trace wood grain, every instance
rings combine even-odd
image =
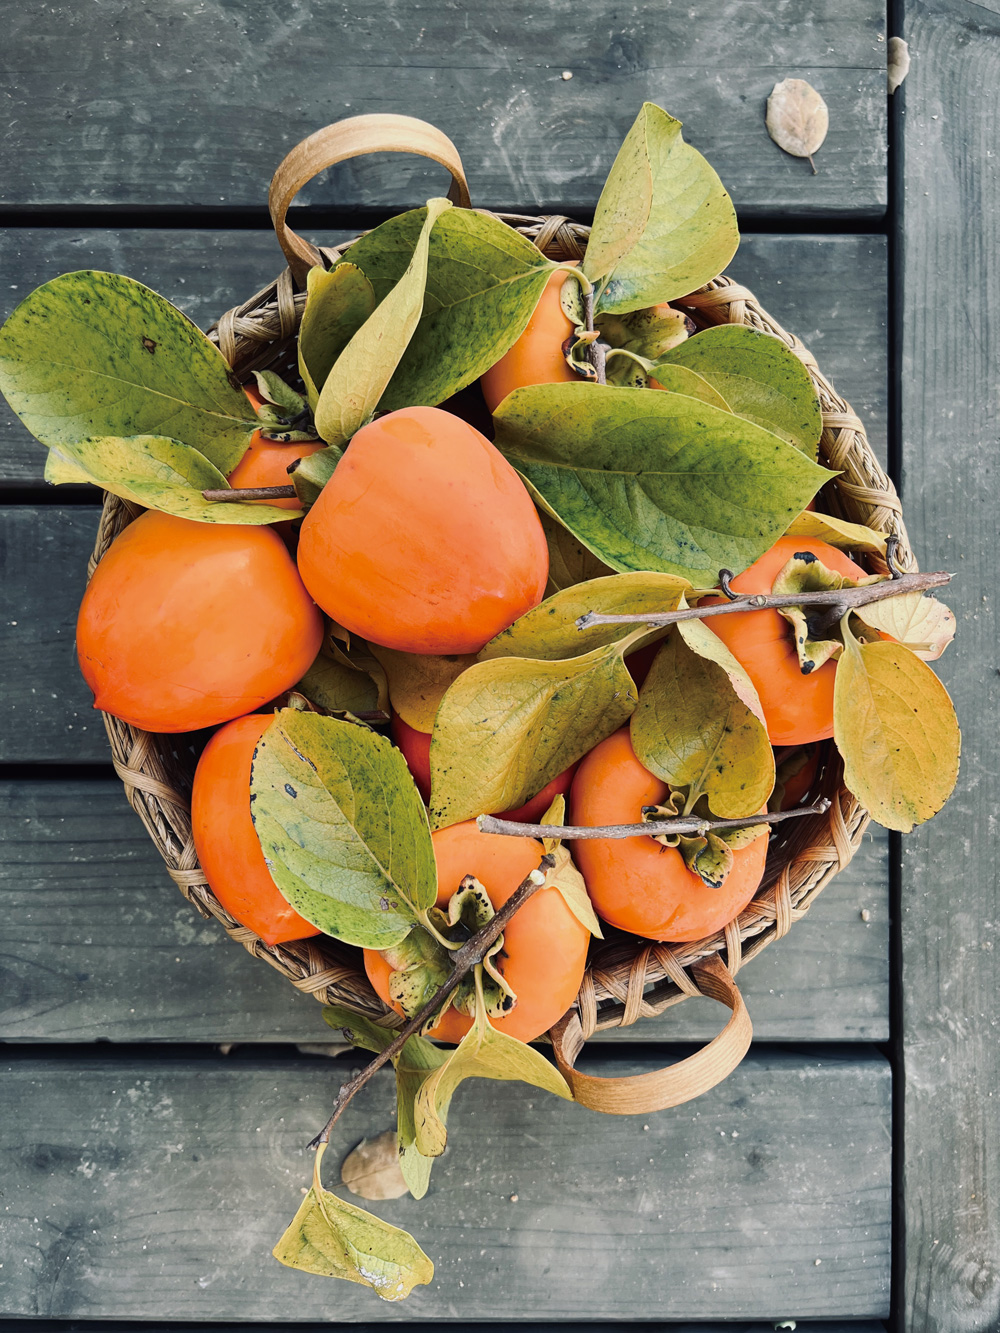
[[[819,236],[751,235],[745,237],[729,271],[753,290],[770,314],[799,335],[868,426],[872,445],[884,456],[886,397],[886,245],[883,237],[864,235]],[[0,320],[34,288],[63,272],[92,268],[124,273],[154,288],[176,304],[202,328],[272,280],[284,262],[271,232],[61,229],[13,228],[0,232]],[[42,487],[44,452],[0,398],[0,487]],[[320,244],[338,244],[355,233],[342,232],[310,233],[310,238]]]
[[[1000,19],[996,5],[906,0],[904,32],[914,60],[901,92],[903,216],[899,238],[901,269],[903,499],[910,533],[925,566],[959,571],[948,599],[958,617],[958,644],[939,664],[965,732],[959,788],[943,813],[903,841],[901,1014],[905,1091],[904,1123],[905,1292],[899,1319],[908,1333],[976,1333],[1000,1327],[1000,1056],[995,1000],[1000,986],[1000,873],[996,851],[1000,757],[1000,664],[997,610],[997,369],[1000,357],[1000,180],[997,173],[996,125],[1000,114]]]
[[[781,0],[765,9],[730,0],[703,7],[625,3],[612,11],[582,8],[568,1],[425,5],[416,0],[357,0],[348,13],[331,5],[303,4],[279,10],[260,1],[207,0],[196,7],[172,0],[145,10],[123,0],[106,0],[96,21],[90,8],[63,2],[10,13],[5,30],[5,95],[17,113],[4,135],[2,202],[14,205],[263,206],[270,174],[294,142],[333,120],[363,112],[402,112],[428,118],[456,141],[466,162],[475,204],[488,207],[592,208],[611,162],[643,99],[655,100],[686,123],[686,135],[710,157],[743,212],[879,216],[885,205],[885,7],[870,0],[841,0],[834,8],[809,0]],[[442,190],[441,172],[397,158],[384,165],[349,163],[302,197],[311,204],[411,206]],[[813,177],[806,164],[783,155],[764,130],[764,106],[774,82],[790,74],[810,80],[830,104],[831,129]]]
[[[175,889],[138,818],[130,811],[116,780],[0,782],[0,917],[5,924],[0,945],[0,1034],[9,1041],[325,1042],[340,1039],[323,1023],[320,1006],[227,938],[215,922],[203,920]],[[888,1036],[886,838],[881,834],[864,845],[846,871],[827,887],[804,921],[743,968],[738,978],[759,1040],[883,1040]],[[707,1040],[720,1028],[724,1013],[710,1001],[688,1000],[662,1015],[596,1038],[611,1041]]]
[[[0,1216],[6,1284],[3,1313],[13,1317],[256,1321],[328,1319],[333,1304],[338,1320],[491,1320],[501,1310],[508,1319],[595,1320],[676,1319],[878,1318],[886,1314],[890,1207],[887,1064],[878,1056],[752,1054],[731,1079],[696,1103],[640,1120],[601,1117],[519,1085],[467,1084],[457,1096],[451,1119],[452,1148],[436,1168],[428,1197],[379,1205],[379,1214],[412,1230],[436,1263],[434,1286],[417,1290],[403,1309],[381,1305],[363,1289],[301,1276],[270,1262],[268,1252],[298,1204],[311,1167],[303,1145],[325,1116],[331,1093],[353,1062],[310,1061],[106,1059],[12,1062],[0,1086],[5,1211]],[[391,1124],[392,1080],[381,1075],[344,1116],[329,1166],[363,1135]],[[650,1067],[648,1059],[593,1060],[594,1072],[627,1074]]]

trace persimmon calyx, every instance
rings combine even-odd
[[[833,592],[885,582],[883,576],[873,575],[856,580],[831,570],[814,553],[803,551],[795,554],[779,571],[772,584],[772,594],[781,597],[792,597],[800,593]],[[778,607],[779,612],[792,626],[796,651],[802,673],[809,674],[829,661],[840,657],[844,649],[844,642],[838,632],[830,633],[837,623],[830,625],[830,612],[808,615],[799,604]]]
[[[702,814],[707,822],[703,829],[693,833],[650,833],[654,841],[679,851],[689,871],[699,876],[708,888],[721,888],[734,864],[734,850],[749,844],[769,831],[766,823],[720,830],[709,828],[712,818],[704,797],[700,797],[689,810],[683,789],[671,789],[665,801],[661,804],[643,807],[642,820],[653,828],[658,820],[675,820],[683,814]]]

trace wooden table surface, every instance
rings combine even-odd
[[[473,1085],[454,1107],[452,1144],[426,1198],[376,1206],[413,1232],[437,1263],[436,1280],[401,1307],[382,1305],[367,1291],[282,1270],[268,1255],[307,1178],[306,1143],[356,1056],[316,1052],[330,1036],[316,1005],[227,941],[177,895],[112,772],[103,727],[74,664],[74,621],[98,514],[95,494],[43,485],[43,451],[3,407],[0,416],[3,578],[0,623],[0,1002],[5,1074],[0,1090],[0,1318],[63,1333],[71,1329],[339,1322],[618,1328],[637,1322],[675,1329],[762,1333],[784,1319],[827,1333],[963,1333],[1000,1327],[1000,1099],[996,1034],[998,657],[995,603],[998,349],[1000,0],[854,0],[581,5],[403,0],[268,4],[260,0],[104,0],[6,9],[0,69],[0,316],[55,273],[90,267],[123,271],[164,293],[203,326],[273,278],[282,262],[263,207],[269,174],[291,144],[321,125],[363,111],[404,111],[436,122],[460,146],[477,206],[589,218],[615,150],[643,98],[663,104],[719,170],[738,207],[744,240],[730,271],[806,343],[865,423],[902,491],[909,531],[923,568],[952,568],[960,640],[940,664],[966,732],[960,788],[944,813],[905,840],[876,831],[795,929],[739,974],[756,1029],[753,1050],[735,1074],[702,1100],[637,1121],[597,1116],[514,1085]],[[342,238],[441,189],[428,165],[397,158],[346,164],[307,188],[294,225],[320,241]],[[716,1031],[714,1007],[691,1002],[596,1042],[589,1066],[626,1072],[658,1067]],[[812,173],[769,140],[762,118],[769,89],[785,76],[809,79],[830,105],[830,132]],[[350,1109],[337,1140],[344,1147],[391,1123],[391,1082],[381,1079]],[[906,37],[914,63],[902,89],[886,98],[887,38]]]

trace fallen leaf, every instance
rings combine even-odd
[[[400,1167],[396,1132],[388,1129],[371,1140],[364,1139],[346,1157],[341,1168],[342,1183],[356,1196],[375,1201],[402,1197],[409,1192]]]
[[[791,155],[806,158],[816,175],[816,168],[812,156],[824,142],[828,128],[828,108],[820,94],[804,79],[785,79],[775,85],[767,101],[766,124],[769,135],[780,148]]]
[[[888,91],[891,96],[903,82],[910,68],[910,58],[907,41],[899,37],[893,37],[889,39],[887,50],[887,71]]]

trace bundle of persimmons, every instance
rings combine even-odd
[[[928,665],[954,634],[952,613],[927,593],[948,576],[903,574],[883,533],[817,511],[813,498],[836,476],[817,460],[823,418],[813,378],[782,340],[739,324],[696,330],[683,299],[722,273],[739,243],[733,206],[716,174],[663,110],[645,105],[610,170],[582,263],[554,263],[502,220],[439,199],[389,220],[307,275],[294,382],[265,370],[241,386],[214,345],[167,301],[127,277],[91,271],[59,276],[27,297],[0,331],[0,388],[48,453],[46,477],[54,483],[91,482],[143,509],[101,558],[79,610],[77,653],[98,708],[148,733],[211,733],[194,774],[191,820],[201,867],[220,904],[269,946],[322,933],[361,949],[373,988],[407,1023],[398,1034],[334,1006],[327,1017],[377,1058],[397,1068],[399,1166],[418,1198],[445,1143],[450,1098],[464,1077],[519,1079],[570,1097],[563,1074],[530,1045],[571,1008],[601,924],[654,941],[699,941],[735,920],[763,877],[771,823],[794,814],[814,785],[821,741],[834,737],[850,792],[885,826],[906,831],[941,807],[956,781],[960,738],[950,700]],[[410,1237],[322,1188],[318,1152],[313,1186],[274,1253],[289,1265],[366,1284],[390,1300],[431,1279],[431,1262]],[[857,561],[874,552],[890,574],[872,575]],[[318,1146],[355,1089],[346,1086]]]

